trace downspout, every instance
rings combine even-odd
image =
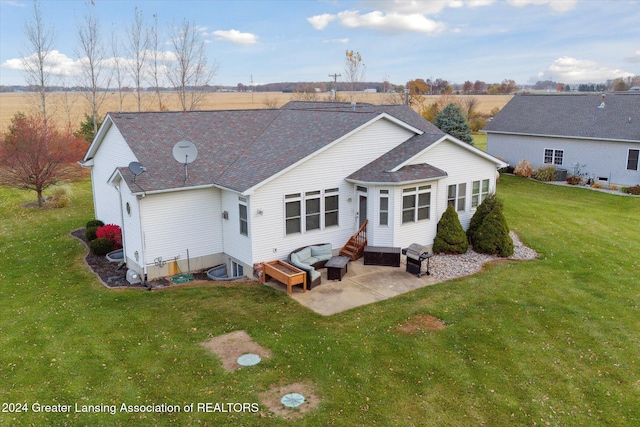
[[[146,253],[145,239],[145,235],[144,228],[142,220],[142,206],[141,201],[144,196],[137,197],[138,205],[138,218],[140,229],[141,248],[141,252],[140,256],[143,269],[143,283],[146,288],[151,291],[151,287],[147,281],[147,266],[145,257]]]
[[[126,234],[124,231],[124,216],[123,211],[122,194],[121,189],[119,185],[116,185],[115,187],[119,194],[120,209],[121,219],[121,233],[122,237],[123,255],[123,259],[126,265]]]

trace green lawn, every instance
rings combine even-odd
[[[480,149],[484,151],[486,151],[487,141],[487,134],[485,133],[474,133],[472,134],[474,145],[475,147]]]
[[[43,211],[19,207],[34,195],[0,188],[0,403],[27,403],[28,413],[0,412],[0,425],[255,425],[514,426],[528,425],[599,426],[640,426],[640,198],[613,196],[584,189],[552,186],[503,175],[497,192],[504,199],[507,221],[525,243],[541,253],[539,261],[496,263],[477,275],[424,288],[402,296],[329,317],[318,316],[279,291],[260,285],[185,288],[154,292],[135,290],[115,291],[104,289],[83,264],[84,247],[67,234],[93,216],[89,182],[74,185],[72,208]],[[120,405],[215,403],[260,403],[258,394],[273,385],[301,382],[312,383],[321,399],[319,407],[294,422],[273,416],[261,405],[259,413],[120,413]],[[198,344],[209,337],[243,329],[274,354],[257,366],[228,373],[217,359]],[[447,323],[443,332],[399,333],[396,326],[420,314],[432,314]],[[117,414],[55,413],[33,412],[35,405],[118,405]]]

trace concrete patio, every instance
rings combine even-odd
[[[425,263],[423,270],[423,275],[419,278],[415,275],[406,272],[404,263],[399,267],[392,267],[364,265],[362,257],[358,260],[349,262],[348,271],[341,281],[327,280],[327,269],[321,269],[322,279],[321,285],[315,287],[311,290],[303,291],[300,285],[292,287],[292,298],[312,310],[323,315],[332,315],[359,306],[380,301],[426,286],[440,282],[431,276],[424,274]],[[272,279],[265,284],[286,293],[286,286]]]

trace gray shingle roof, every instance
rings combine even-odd
[[[245,191],[320,149],[344,135],[384,113],[388,114],[424,132],[429,138],[412,138],[380,159],[384,168],[396,161],[394,167],[444,134],[405,105],[381,106],[358,104],[355,112],[348,103],[300,103],[292,102],[278,110],[253,110],[129,113],[110,113],[111,119],[146,170],[133,185],[133,176],[126,167],[119,169],[134,192],[168,190],[183,187],[184,168],[172,157],[172,148],[176,142],[186,140],[195,144],[198,150],[197,160],[188,165],[188,179],[186,186],[216,185],[240,192]],[[424,173],[431,174],[433,170],[425,168]]]
[[[604,108],[598,108],[602,101],[601,95],[591,94],[516,95],[487,125],[483,130],[489,133],[493,132],[551,136],[633,141],[640,142],[640,94],[628,93],[605,94]]]

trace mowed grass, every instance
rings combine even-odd
[[[27,403],[28,413],[0,413],[0,425],[230,425],[261,426],[298,425],[471,426],[557,425],[568,426],[636,426],[640,424],[640,198],[614,196],[584,189],[553,186],[503,175],[498,188],[509,224],[526,244],[540,252],[538,261],[503,262],[488,266],[483,273],[424,288],[399,297],[325,318],[313,313],[279,291],[257,284],[180,288],[155,292],[137,290],[107,291],[83,265],[84,246],[67,234],[93,216],[89,182],[74,185],[72,208],[44,211],[20,207],[34,195],[0,188],[0,403]],[[259,365],[230,373],[223,370],[219,359],[198,344],[209,337],[243,329],[274,354]],[[270,414],[258,396],[270,386],[309,382],[320,399],[320,406],[293,422]],[[166,404],[185,405],[205,403],[260,403],[260,412],[121,413],[120,405]],[[34,405],[117,405],[117,414],[35,413]],[[426,313],[444,320],[445,330],[401,333],[397,326]]]

